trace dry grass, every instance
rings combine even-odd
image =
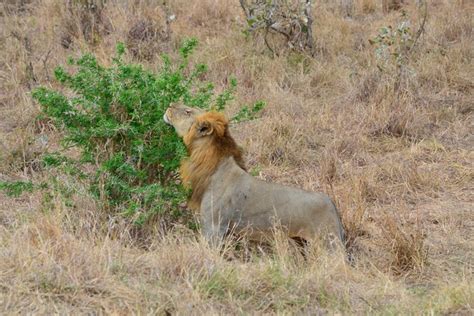
[[[474,200],[472,21],[473,6],[467,1],[430,0],[426,30],[407,64],[408,71],[398,91],[394,91],[395,74],[377,71],[374,49],[368,42],[382,26],[395,25],[400,17],[399,11],[368,0],[354,1],[351,18],[345,17],[334,1],[317,1],[313,26],[316,56],[312,58],[288,50],[273,59],[261,41],[241,34],[246,25],[237,0],[171,1],[167,12],[153,1],[110,1],[97,13],[82,14],[57,1],[7,1],[0,5],[0,180],[31,180],[37,183],[57,177],[57,191],[26,193],[16,199],[0,194],[0,313],[28,313],[193,314],[292,313],[472,314],[474,298],[474,215],[472,207]],[[156,67],[160,51],[172,52],[183,38],[195,35],[202,44],[192,60],[209,64],[208,78],[222,90],[232,73],[239,82],[236,101],[229,114],[235,112],[238,104],[264,99],[269,103],[260,119],[232,126],[234,135],[244,148],[250,169],[263,179],[330,193],[342,213],[353,263],[348,265],[341,257],[314,246],[304,260],[295,247],[277,234],[269,249],[230,242],[222,252],[212,249],[196,234],[178,225],[167,234],[151,225],[140,231],[107,214],[86,193],[84,185],[71,178],[43,170],[38,162],[42,153],[56,149],[61,135],[48,121],[34,120],[40,109],[31,99],[30,90],[39,84],[53,87],[52,68],[85,50],[93,51],[103,63],[108,61],[118,40],[134,45],[133,57],[149,67]],[[402,6],[415,27],[420,22],[415,3]],[[167,25],[166,14],[175,14],[177,19]]]

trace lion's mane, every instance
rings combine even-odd
[[[180,174],[184,185],[192,189],[192,195],[188,203],[188,207],[193,210],[199,211],[202,198],[209,185],[210,179],[221,161],[226,158],[232,156],[240,167],[246,171],[242,155],[242,151],[229,133],[229,123],[223,114],[215,112],[207,112],[197,117],[188,133],[184,138],[184,142],[188,150],[189,157],[182,162],[180,170]],[[200,137],[199,133],[203,126],[214,129],[211,137]]]

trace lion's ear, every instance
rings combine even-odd
[[[196,136],[201,137],[208,136],[213,134],[218,137],[224,137],[227,126],[227,121],[224,116],[220,113],[208,112],[210,113],[206,113],[198,118],[195,127]]]
[[[202,137],[210,135],[213,133],[214,129],[211,123],[207,121],[203,121],[196,125],[196,134],[200,137]]]

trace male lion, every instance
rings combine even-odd
[[[192,210],[200,212],[202,232],[209,241],[218,242],[231,230],[235,233],[245,233],[250,239],[260,241],[272,234],[275,223],[286,231],[289,237],[309,241],[319,236],[328,241],[336,240],[343,241],[344,233],[339,215],[332,201],[327,195],[258,180],[247,173],[244,166],[241,150],[229,133],[228,121],[222,113],[209,112],[180,105],[168,107],[163,119],[175,128],[178,135],[182,137],[190,155],[183,161],[180,172],[184,185],[190,187],[193,192],[188,204]]]

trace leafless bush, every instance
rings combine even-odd
[[[33,65],[31,60],[32,54],[32,47],[30,38],[26,35],[24,35],[14,31],[14,32],[11,33],[12,37],[16,38],[23,46],[27,56],[28,60],[26,63],[25,68],[25,82],[24,82],[30,89],[32,83],[37,82],[37,80],[36,76],[34,72]]]
[[[340,0],[340,4],[342,13],[343,15],[349,17],[353,15],[354,6],[353,1],[354,0]]]
[[[62,47],[69,48],[73,42],[74,38],[81,37],[90,44],[97,44],[100,40],[102,36],[108,34],[111,28],[110,22],[105,19],[104,12],[106,0],[68,0],[66,3],[66,12],[64,20],[64,30],[60,40]]]
[[[31,0],[4,0],[0,6],[0,8],[4,10],[6,14],[7,13],[19,13],[24,12],[33,1]],[[0,16],[4,14],[3,13],[0,9]]]
[[[161,28],[157,23],[148,19],[142,19],[133,24],[127,35],[127,46],[132,55],[136,58],[141,59],[150,60],[158,53],[165,49],[170,38],[170,32],[167,24],[165,28]]]
[[[387,12],[395,10],[400,10],[404,3],[404,0],[383,0],[382,3],[382,5],[384,12]]]
[[[241,6],[246,16],[247,22],[249,26],[248,31],[252,33],[260,31],[264,33],[264,41],[268,48],[275,54],[277,53],[268,39],[270,33],[278,34],[284,37],[288,46],[293,49],[304,51],[306,50],[313,54],[312,22],[311,9],[311,0],[274,0],[270,1],[262,0],[240,0]]]

